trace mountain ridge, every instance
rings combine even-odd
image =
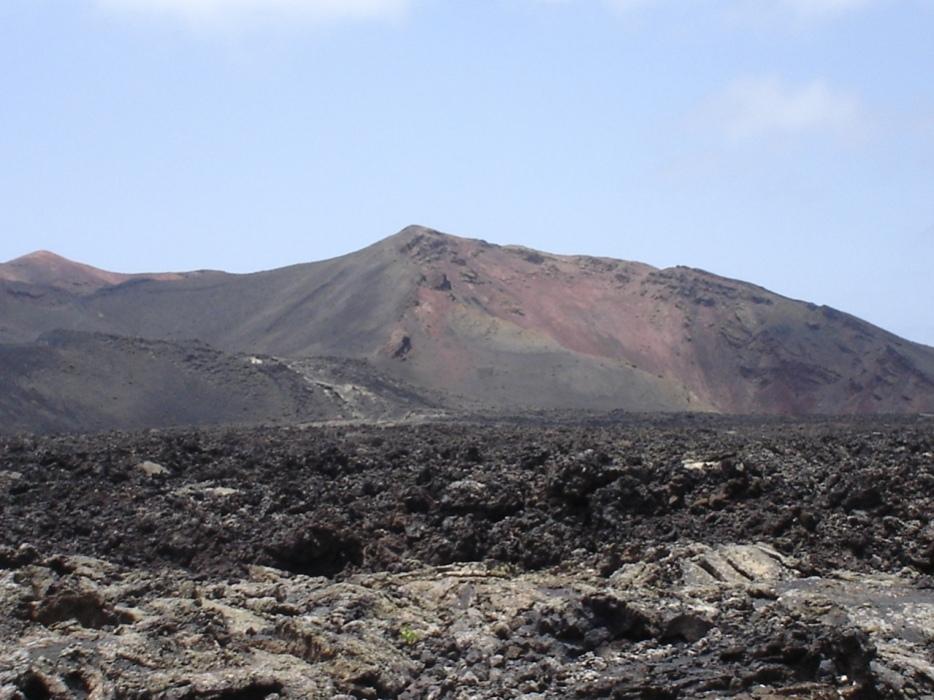
[[[562,409],[798,414],[928,412],[934,410],[934,348],[907,341],[844,312],[776,294],[760,286],[686,266],[664,268],[605,257],[557,255],[520,246],[501,246],[413,226],[355,252],[334,258],[248,274],[212,272],[138,276],[79,292],[0,277],[0,342],[32,342],[43,333],[59,328],[175,342],[200,341],[227,353],[259,353],[281,358],[336,356],[361,361],[419,391],[442,392],[452,404],[486,405],[495,410]]]
[[[139,273],[135,274],[112,272],[95,267],[88,264],[71,260],[49,250],[38,250],[0,264],[0,281],[23,283],[54,288],[77,294],[88,294],[136,279],[154,279],[169,280],[181,278],[181,273]]]
[[[243,272],[231,272],[214,268],[140,273],[123,273],[111,271],[65,257],[53,251],[41,249],[4,262],[0,262],[0,282],[15,282],[24,280],[14,279],[6,268],[36,261],[54,261],[60,264],[88,269],[99,275],[117,278],[114,282],[101,286],[101,290],[126,283],[150,280],[167,281],[197,276],[221,275],[231,277],[246,277],[335,261],[355,255],[369,249],[384,246],[396,239],[402,239],[411,232],[426,232],[446,238],[526,254],[533,258],[541,256],[572,261],[602,261],[612,263],[624,262],[645,267],[658,272],[665,272],[682,270],[731,283],[739,283],[775,296],[849,316],[860,323],[871,323],[845,311],[823,304],[817,304],[791,295],[779,293],[753,282],[723,275],[707,269],[684,264],[662,267],[648,263],[588,254],[553,253],[519,244],[494,244],[482,239],[444,233],[426,226],[412,224],[394,234],[358,250],[325,259],[301,262],[274,268]],[[933,345],[897,336],[902,341],[933,349]],[[882,330],[895,336],[895,333],[878,326]]]

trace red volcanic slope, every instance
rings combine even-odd
[[[87,294],[108,286],[116,285],[134,279],[158,279],[165,280],[178,279],[180,275],[170,274],[147,274],[135,275],[110,272],[69,260],[49,251],[37,251],[0,265],[0,280],[26,283],[39,286],[51,287],[79,294]]]
[[[58,327],[167,340],[197,339],[227,351],[265,353],[282,357],[325,355],[362,359],[419,388],[446,392],[452,404],[503,408],[579,408],[643,410],[691,410],[775,414],[913,412],[934,411],[934,349],[904,340],[840,311],[782,297],[757,286],[689,268],[656,269],[648,265],[603,258],[556,255],[451,236],[420,227],[411,227],[366,249],[339,258],[248,275],[188,274],[121,285],[129,278],[65,262],[59,264],[68,274],[56,279],[53,264],[33,265],[33,283],[76,287],[78,294],[51,297],[28,289],[0,290],[0,338],[21,342]],[[0,281],[15,263],[0,266]]]
[[[614,377],[629,371],[628,381],[643,381],[643,405],[664,403],[671,408],[763,413],[910,412],[934,408],[934,349],[911,343],[839,311],[782,297],[756,286],[688,268],[660,270],[647,265],[604,258],[551,255],[517,247],[501,247],[414,228],[390,240],[422,273],[414,300],[398,323],[389,350],[422,367],[410,373],[416,382],[430,376],[443,379],[448,389],[482,396],[494,390],[498,373],[507,385],[544,351],[562,350],[567,359],[585,363],[584,377],[611,362]],[[477,379],[478,360],[492,347],[500,347],[486,382]],[[576,387],[564,386],[541,372],[539,381],[569,398]],[[608,405],[597,386],[588,389],[596,404]],[[394,344],[398,338],[408,338],[406,349]]]

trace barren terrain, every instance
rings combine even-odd
[[[703,416],[609,417],[603,419],[375,426],[187,430],[4,439],[0,450],[0,698],[443,698],[932,697],[934,680],[934,421],[926,417],[793,423]]]
[[[42,253],[0,265],[0,379],[7,388],[0,396],[0,433],[21,430],[46,432],[268,422],[299,422],[349,413],[284,370],[271,382],[267,369],[337,359],[355,363],[357,383],[365,388],[390,382],[402,390],[404,410],[418,410],[428,404],[457,412],[482,406],[493,411],[563,410],[688,411],[778,415],[916,413],[934,411],[934,348],[911,342],[835,309],[785,297],[753,284],[686,267],[660,269],[644,264],[607,258],[556,255],[515,246],[500,246],[413,226],[364,249],[338,258],[249,274],[201,272],[131,276],[97,270]],[[245,365],[244,359],[259,356],[271,359],[265,370]],[[399,407],[399,390],[386,397],[375,391],[378,401]],[[109,367],[94,365],[97,346]],[[375,419],[386,412],[351,411]],[[113,397],[111,374],[121,380]],[[43,360],[22,364],[23,354]],[[185,410],[164,410],[173,401]],[[192,345],[202,346],[191,363]]]

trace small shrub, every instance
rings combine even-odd
[[[399,631],[399,635],[404,644],[408,646],[411,646],[417,643],[421,637],[418,632],[407,626],[403,626]]]

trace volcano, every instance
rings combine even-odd
[[[934,412],[934,348],[911,342],[838,310],[784,297],[755,285],[687,267],[660,269],[642,263],[587,256],[560,256],[516,246],[500,246],[413,226],[358,252],[328,260],[250,274],[207,271],[178,274],[127,275],[105,272],[42,252],[0,266],[0,342],[20,347],[47,343],[46,334],[60,330],[179,344],[199,342],[227,355],[261,354],[286,363],[322,357],[351,361],[454,410],[519,412],[530,409],[685,411],[776,415]],[[21,363],[3,372],[27,394],[36,377]],[[55,363],[43,367],[45,392],[54,390]],[[73,376],[68,391],[82,391]],[[57,349],[69,336],[57,335]]]

